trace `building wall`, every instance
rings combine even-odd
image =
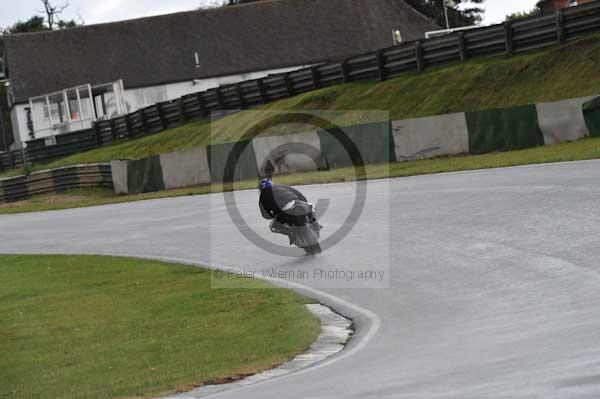
[[[176,99],[184,95],[205,90],[223,85],[265,77],[270,74],[276,74],[291,71],[309,66],[310,65],[304,65],[293,67],[253,72],[244,74],[234,75],[205,79],[193,82],[189,81],[154,86],[141,88],[129,89],[124,89],[124,98],[128,113],[158,102]],[[11,112],[11,118],[15,143],[12,148],[20,148],[22,144],[30,139],[27,124],[27,118],[26,109],[30,104],[19,104],[14,106]],[[36,139],[50,135],[49,131],[42,134],[36,134]],[[127,82],[124,82],[126,88]]]
[[[158,102],[176,99],[187,94],[203,91],[220,86],[264,77],[270,74],[274,74],[287,72],[306,67],[311,65],[300,66],[262,71],[252,72],[244,74],[234,75],[204,79],[196,82],[188,81],[148,87],[131,89],[126,89],[124,94],[126,105],[129,113],[144,107]]]

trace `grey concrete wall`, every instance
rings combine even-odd
[[[392,130],[395,146],[396,160],[403,161],[422,159],[445,155],[455,155],[469,152],[469,138],[466,120],[464,113],[457,113],[453,114],[443,115],[422,118],[396,121],[392,121]]]
[[[160,155],[160,160],[165,188],[169,189],[186,187],[207,184],[211,182],[210,173],[206,147],[199,147],[188,150]]]
[[[575,141],[586,136],[589,136],[589,132],[585,122],[582,110],[583,104],[594,97],[586,97],[553,102],[536,104],[539,124],[544,136],[544,143],[547,145],[565,142]]]
[[[114,160],[111,161],[111,165],[113,184],[114,189],[117,194],[129,194],[128,183],[128,161]]]
[[[321,170],[326,169],[326,162],[321,153],[321,144],[317,133],[304,133],[281,136],[268,136],[255,138],[252,143],[256,156],[258,172],[263,176],[268,175],[271,168],[274,174],[280,174]]]

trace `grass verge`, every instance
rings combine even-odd
[[[372,179],[409,176],[458,171],[569,161],[600,159],[600,138],[586,138],[575,142],[552,145],[523,150],[472,156],[446,157],[433,159],[380,165],[370,165],[366,167],[366,178]],[[89,189],[73,190],[58,194],[39,196],[20,202],[0,205],[0,214],[6,214],[53,210],[110,204],[152,199],[204,194],[222,191],[222,186],[215,185],[163,191],[133,195],[117,195],[110,189]],[[297,185],[342,182],[355,180],[355,172],[353,168],[342,168],[336,170],[295,174],[276,177],[276,182],[283,184]],[[234,190],[257,188],[257,181],[235,182]]]
[[[420,74],[411,73],[383,82],[355,82],[314,91],[258,107],[258,111],[309,110],[386,110],[394,120],[457,112],[464,112],[558,100],[599,94],[600,80],[600,35],[595,35],[540,51],[527,53],[511,57],[483,57],[471,59],[466,62],[430,69]],[[113,159],[139,159],[144,157],[206,145],[211,142],[234,141],[251,127],[257,116],[252,112],[242,112],[221,119],[211,124],[205,120],[194,122],[150,136],[119,143],[63,158],[45,165],[35,165],[32,170],[83,163],[107,162]],[[342,113],[331,121],[341,126],[368,122],[368,113],[361,120],[360,112]],[[272,129],[269,134],[282,134],[290,130],[290,126],[281,125],[279,129]]]
[[[288,290],[276,289],[262,281],[246,279],[235,282],[245,289],[211,289],[211,271],[191,267],[138,259],[92,256],[0,256],[0,351],[0,397],[71,398],[149,397],[180,390],[187,390],[206,382],[226,380],[273,367],[306,350],[319,334],[319,320],[305,308],[306,299]]]

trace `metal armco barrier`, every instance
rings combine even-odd
[[[36,195],[60,192],[69,189],[91,187],[113,187],[112,176],[110,164],[92,164],[88,165],[78,165],[31,173],[30,175],[25,175],[2,179],[0,181],[0,203],[12,202],[25,199],[31,196]]]

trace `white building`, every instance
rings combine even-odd
[[[90,127],[94,120],[131,112],[148,105],[226,84],[257,78],[318,63],[336,60],[393,45],[394,31],[399,31],[404,40],[423,38],[424,32],[438,29],[436,25],[401,0],[266,0],[258,2],[214,9],[193,11],[56,31],[4,36],[12,122],[15,141],[14,147],[22,147],[27,140],[54,135]]]

